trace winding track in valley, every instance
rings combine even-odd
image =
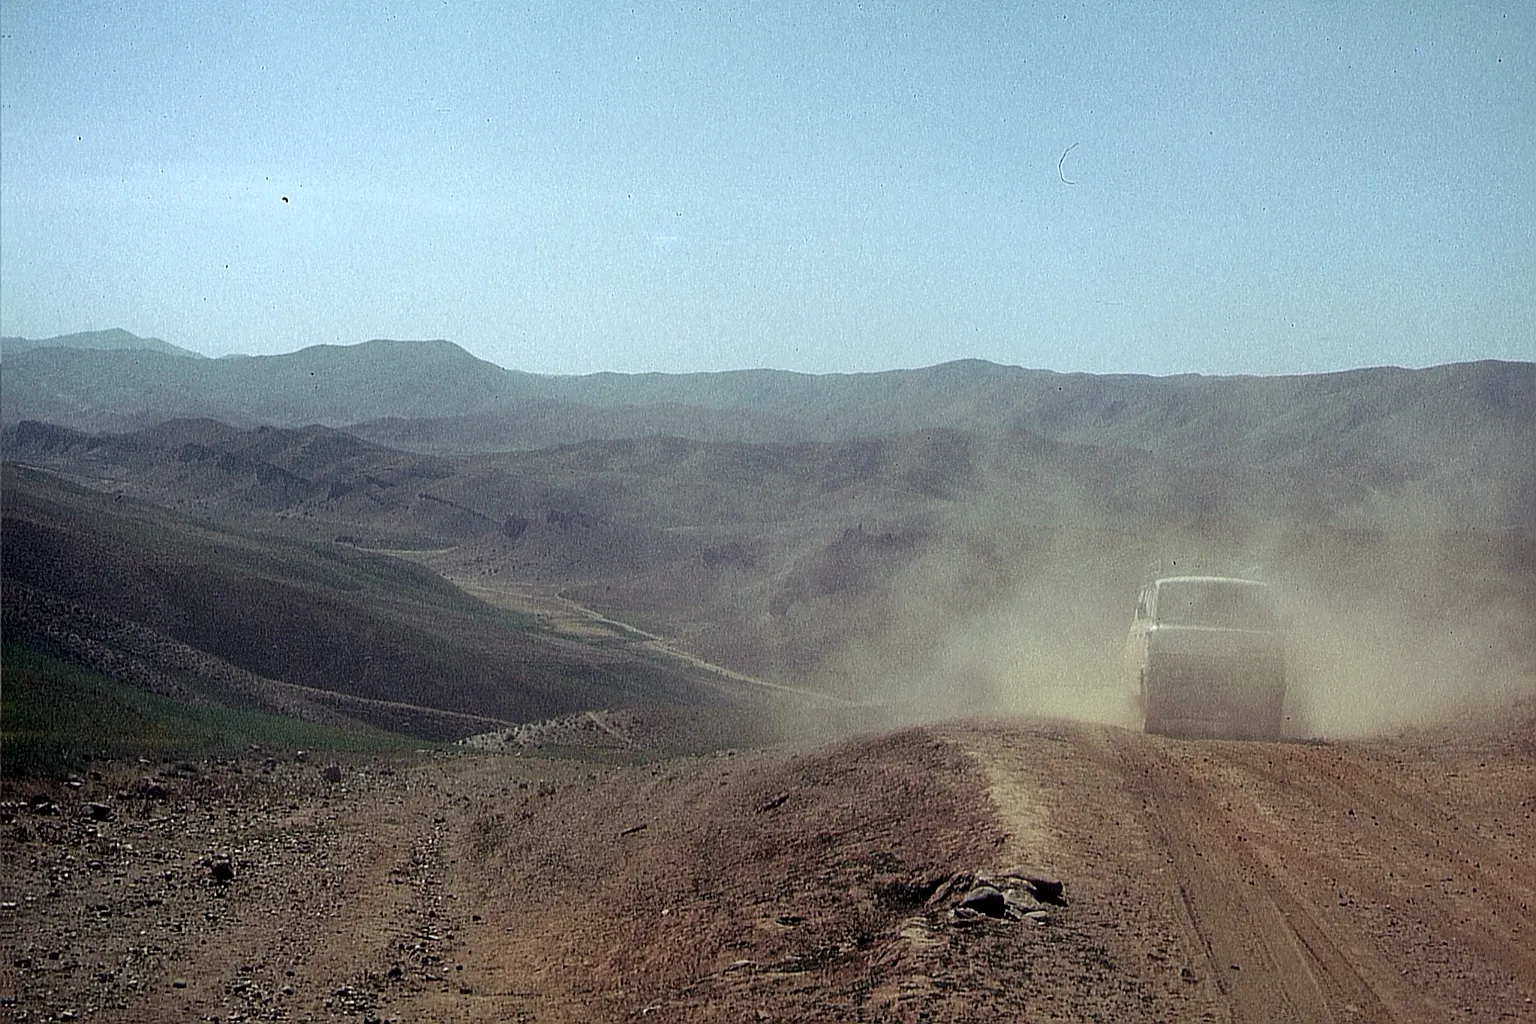
[[[706,660],[682,648],[672,640],[609,616],[566,596],[565,591],[548,592],[525,586],[498,586],[475,580],[446,576],[448,580],[471,596],[501,609],[537,616],[553,632],[576,640],[624,643],[638,653],[655,657],[726,687],[737,687],[760,691],[808,707],[851,707],[850,702],[823,692],[755,677]]]

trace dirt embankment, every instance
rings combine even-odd
[[[915,729],[813,750],[751,751],[624,766],[475,754],[323,764],[255,753],[236,761],[104,766],[74,787],[6,786],[0,874],[0,999],[17,1019],[330,1021],[1163,1020],[1365,1021],[1536,1020],[1535,768],[1529,747],[1512,740],[1320,745],[1175,742],[1110,728],[1010,724]],[[963,910],[959,903],[986,880],[1007,894]]]

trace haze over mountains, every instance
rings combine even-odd
[[[1536,628],[1536,364],[1491,362],[1281,378],[1138,377],[1048,373],[973,361],[877,374],[814,376],[777,372],[548,378],[499,369],[446,342],[376,342],[275,356],[202,360],[145,351],[50,346],[6,354],[0,386],[7,482],[29,498],[6,504],[6,583],[137,624],[267,679],[509,720],[598,706],[752,702],[611,650],[587,659],[571,636],[503,635],[433,611],[409,619],[425,639],[350,660],[271,659],[248,631],[312,637],[288,650],[380,649],[388,572],[286,583],[268,544],[296,545],[294,560],[375,559],[356,548],[404,549],[453,580],[560,595],[655,631],[729,669],[859,702],[1037,709],[1110,716],[1128,596],[1150,571],[1256,571],[1284,584],[1313,637],[1300,661],[1317,727],[1350,730],[1408,721],[1421,711],[1532,689]],[[249,594],[298,585],[296,608],[347,606],[354,611],[270,621],[245,615]],[[229,540],[141,547],[117,521],[126,506],[169,538],[229,530]],[[98,551],[161,612],[88,582],[98,573],[73,552]],[[399,652],[438,649],[436,668]],[[321,637],[301,625],[312,619],[341,624]],[[24,464],[71,482],[79,491],[16,466]]]
[[[88,335],[37,343],[5,364],[2,421],[41,420],[85,430],[125,430],[173,419],[206,417],[237,425],[328,425],[411,451],[527,450],[583,440],[660,435],[731,441],[825,441],[941,427],[980,431],[1025,430],[1055,439],[1189,457],[1300,465],[1438,463],[1473,448],[1490,451],[1491,470],[1528,445],[1536,396],[1536,364],[1486,361],[1413,370],[1386,368],[1277,378],[1063,374],[968,360],[922,369],[846,375],[809,375],[768,369],[697,374],[598,374],[576,377],[539,376],[496,367],[447,342],[374,341],[352,346],[316,346],[286,355],[173,361],[153,345],[102,352]]]

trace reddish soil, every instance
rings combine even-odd
[[[0,1009],[6,1019],[290,1021],[1361,1021],[1536,1020],[1536,753],[1528,735],[1340,744],[1176,742],[1094,725],[960,723],[875,736],[812,750],[748,751],[627,766],[489,755],[344,761],[336,783],[315,762],[257,752],[232,763],[104,765],[74,788],[5,782],[0,879]],[[1006,918],[956,908],[980,877],[1008,893]],[[1064,883],[1065,906],[1052,903],[1041,879]],[[227,856],[234,877],[221,882],[211,870]],[[28,806],[33,795],[51,797],[55,814]]]

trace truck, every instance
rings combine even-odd
[[[1133,699],[1144,732],[1173,736],[1245,739],[1279,739],[1283,728],[1286,685],[1286,642],[1277,599],[1270,585],[1256,580],[1213,576],[1182,576],[1157,579],[1141,588],[1125,651],[1125,663]]]

